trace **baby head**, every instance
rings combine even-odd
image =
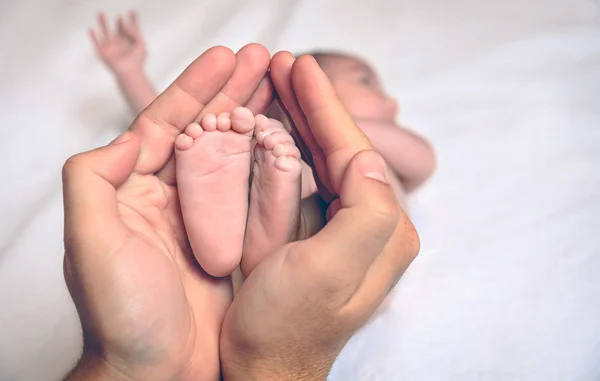
[[[343,53],[324,51],[317,51],[308,53],[313,56],[330,80],[342,102],[354,118],[394,124],[399,110],[396,101],[386,93],[376,72],[363,60],[357,57]]]
[[[342,103],[355,120],[364,120],[394,125],[399,111],[398,103],[384,91],[377,73],[362,59],[348,54],[331,51],[315,51],[307,53],[313,56],[332,84]],[[287,125],[287,119],[279,106],[275,103],[269,111],[268,116],[282,121]]]

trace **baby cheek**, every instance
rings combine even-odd
[[[345,85],[343,86],[338,84],[335,88],[342,103],[353,117],[358,118],[375,119],[379,119],[381,115],[382,102],[379,96],[369,89],[358,86],[351,86]]]
[[[364,97],[361,101],[357,102],[355,114],[367,119],[381,119],[385,111],[384,106],[380,100],[374,97]]]
[[[351,96],[340,96],[340,99],[351,115],[357,117],[367,117],[373,113],[374,109],[373,105],[373,101],[366,97],[359,94],[354,94]]]

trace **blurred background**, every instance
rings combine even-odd
[[[273,53],[281,49],[297,52],[321,48],[344,50],[366,58],[377,69],[388,92],[401,101],[402,122],[429,139],[437,151],[438,170],[432,179],[411,200],[411,214],[421,235],[423,250],[397,287],[391,307],[353,339],[338,360],[331,374],[331,380],[530,380],[535,381],[600,380],[600,2],[592,0],[386,0],[269,0],[89,1],[65,0],[0,1],[0,158],[4,167],[0,191],[0,381],[59,380],[77,360],[81,343],[78,320],[62,278],[62,209],[60,169],[67,156],[109,142],[133,120],[110,72],[98,61],[86,31],[96,24],[96,13],[103,10],[110,18],[134,8],[138,12],[148,51],[147,74],[160,92],[197,56],[212,45],[222,44],[236,50],[248,42],[261,42]]]

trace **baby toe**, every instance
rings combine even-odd
[[[217,119],[216,115],[212,114],[206,114],[202,119],[201,123],[204,130],[207,131],[211,132],[216,131],[217,127]]]

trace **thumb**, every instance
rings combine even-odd
[[[118,243],[127,231],[119,217],[116,193],[116,189],[124,183],[133,172],[138,156],[140,148],[140,141],[133,132],[126,132],[107,146],[73,156],[67,160],[63,168],[63,188],[65,243],[65,252],[72,254],[79,254],[83,251],[90,249],[100,252],[112,251],[109,245],[113,242]]]
[[[348,297],[358,288],[369,268],[384,248],[395,230],[400,214],[400,208],[390,183],[385,162],[379,154],[372,150],[364,150],[357,153],[350,161],[343,177],[340,190],[340,198],[333,203],[329,212],[332,217],[330,221],[317,235],[305,242],[313,246],[308,251],[312,264],[317,263],[321,274],[335,283],[331,285],[336,288],[343,287]]]

